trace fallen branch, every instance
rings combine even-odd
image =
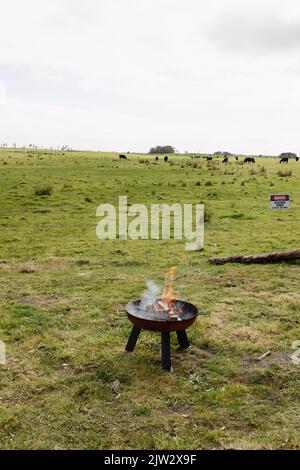
[[[220,258],[211,258],[209,261],[210,263],[218,265],[222,265],[228,263],[232,263],[255,264],[253,263],[261,264],[268,263],[287,262],[296,260],[300,259],[300,248],[295,250],[291,250],[283,252],[263,253],[265,254],[242,256],[232,256]]]
[[[260,361],[262,360],[271,354],[271,351],[270,350],[266,352],[257,358],[256,357],[256,361]]]

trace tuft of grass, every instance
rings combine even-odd
[[[23,263],[22,264],[20,268],[20,273],[32,273],[36,272],[36,267],[34,262],[32,261],[28,261]]]
[[[267,175],[267,171],[265,167],[261,167],[259,171],[259,173],[261,176],[265,176]]]
[[[204,211],[204,220],[206,223],[210,222],[210,221],[212,217],[212,215],[210,211],[208,210],[206,205],[205,204]]]
[[[40,196],[48,196],[52,195],[53,191],[53,187],[50,185],[46,185],[48,186],[44,186],[36,188],[35,193],[35,195]]]
[[[278,176],[281,177],[291,177],[292,175],[292,170],[279,170],[277,173]]]
[[[245,214],[243,213],[235,213],[231,214],[224,215],[220,218],[227,219],[225,218],[232,219],[240,219],[245,218]]]

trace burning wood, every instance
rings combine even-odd
[[[176,272],[176,267],[171,267],[166,276],[165,286],[162,295],[154,300],[151,304],[146,305],[145,309],[146,311],[163,313],[167,313],[169,316],[171,318],[180,320],[179,316],[182,311],[182,305],[176,306],[176,296],[173,287],[173,282]]]

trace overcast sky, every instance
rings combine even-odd
[[[300,4],[299,0],[144,0],[11,0],[1,3],[0,54],[0,142],[16,143],[20,146],[31,143],[47,146],[68,144],[74,148],[102,150],[133,151],[148,151],[151,146],[170,144],[181,150],[210,152],[224,150],[240,153],[278,154],[283,151],[300,152]]]

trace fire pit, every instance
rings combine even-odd
[[[142,329],[161,332],[161,349],[162,369],[166,371],[171,371],[170,333],[176,331],[179,344],[183,349],[188,348],[189,344],[188,338],[185,330],[194,323],[198,313],[197,308],[190,303],[172,298],[172,301],[166,305],[164,296],[155,300],[154,303],[145,306],[143,300],[137,300],[129,302],[126,306],[126,310],[129,320],[134,324],[125,349],[129,352],[133,351],[139,336]]]

